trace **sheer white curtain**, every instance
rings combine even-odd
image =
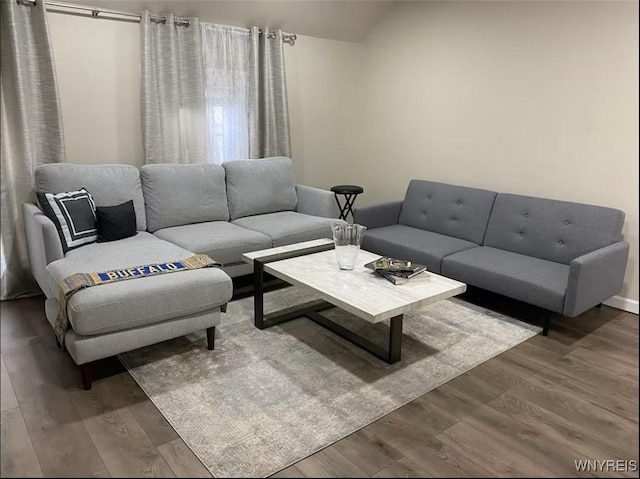
[[[142,107],[144,140],[146,163],[194,163],[207,162],[220,164],[226,161],[291,154],[282,32],[254,27],[250,29],[199,22],[197,18],[177,19],[170,14],[163,17],[153,16],[146,10],[141,19],[142,43]]]
[[[249,72],[249,32],[245,29],[211,24],[201,23],[204,71],[208,129],[208,161],[219,164],[225,161],[249,158],[249,131],[248,124],[249,112],[248,90]]]

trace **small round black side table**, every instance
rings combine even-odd
[[[353,217],[353,213],[352,208],[356,198],[360,194],[364,191],[362,187],[354,185],[338,185],[331,187],[331,192],[333,192],[340,211],[340,219],[347,220],[348,213]],[[343,195],[345,199],[345,204],[342,206],[337,195]]]

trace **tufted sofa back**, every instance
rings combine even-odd
[[[531,256],[559,263],[568,264],[577,257],[594,250],[611,244],[620,240],[625,214],[621,211],[616,209],[570,202],[509,194],[498,194],[488,224],[484,245]]]
[[[420,180],[411,180],[405,196],[399,218],[398,223],[481,244],[483,240],[490,213],[497,193],[492,191]]]

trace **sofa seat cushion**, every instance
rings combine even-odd
[[[238,226],[261,233],[271,238],[274,247],[322,238],[332,238],[331,224],[340,220],[333,219],[308,215],[291,211],[280,212],[246,217],[234,220],[232,223]]]
[[[272,243],[271,238],[261,233],[249,230],[224,221],[215,221],[161,229],[153,233],[158,237],[195,253],[202,253],[207,254],[224,265],[243,263],[242,254],[257,250],[271,248]]]
[[[67,305],[69,320],[75,332],[81,335],[94,335],[138,327],[213,309],[228,302],[232,294],[232,281],[220,268],[204,268],[145,277],[98,285],[81,290],[72,295]],[[145,232],[138,232],[135,236],[107,243],[94,243],[71,251],[63,258],[49,264],[46,269],[56,282],[78,272],[90,273],[154,263],[166,262],[183,259],[192,255],[193,253]]]
[[[442,274],[471,285],[495,292],[499,294],[530,303],[549,310],[561,313],[563,308],[570,266],[520,254],[483,246],[458,253],[447,257],[443,259]]]
[[[440,273],[442,258],[453,253],[477,247],[476,243],[404,225],[392,225],[366,230],[364,238],[362,248],[368,251],[385,256],[409,260],[426,266],[428,270],[437,274]]]

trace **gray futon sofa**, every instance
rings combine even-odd
[[[58,313],[58,282],[75,273],[91,273],[184,259],[196,253],[208,254],[222,264],[222,268],[206,268],[103,284],[78,291],[69,299],[67,307],[70,327],[64,338],[64,345],[80,369],[85,389],[91,387],[90,362],[200,330],[206,329],[209,349],[213,349],[215,328],[220,323],[221,311],[234,293],[231,277],[249,273],[251,268],[240,261],[243,253],[285,244],[331,236],[330,223],[337,221],[338,211],[332,192],[295,185],[291,160],[283,156],[264,159],[231,162],[223,165],[148,165],[139,169],[126,165],[97,165],[53,164],[41,166],[35,171],[35,190],[44,193],[58,193],[86,188],[91,194],[97,206],[113,206],[133,199],[137,230],[136,235],[115,241],[91,243],[63,253],[61,242],[53,222],[34,204],[24,204],[23,210],[31,271],[46,296],[45,313],[52,326]]]
[[[409,260],[426,265],[428,270],[486,290],[535,305],[549,311],[573,318],[619,293],[623,282],[630,245],[620,238],[625,216],[619,209],[511,194],[498,193],[486,190],[413,179],[409,184],[404,200],[357,208],[354,212],[355,222],[367,226],[362,248],[376,253]],[[543,335],[548,333],[550,314],[546,314]]]

